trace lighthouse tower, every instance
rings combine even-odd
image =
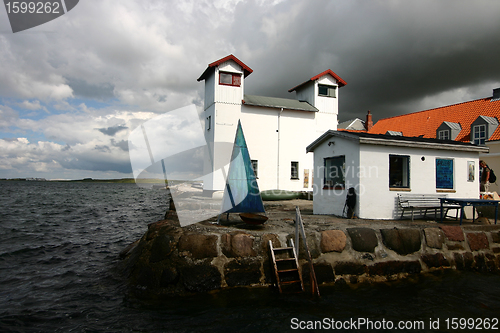
[[[208,144],[208,156],[205,156],[204,170],[204,174],[208,175],[204,180],[204,190],[209,191],[223,191],[225,183],[225,177],[224,173],[228,170],[223,168],[229,163],[238,122],[241,117],[241,109],[244,96],[244,79],[254,71],[234,56],[230,55],[209,64],[204,73],[197,79],[200,81],[205,80],[205,95],[203,116],[205,121],[205,137]]]

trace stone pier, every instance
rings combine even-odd
[[[144,236],[121,253],[123,267],[131,287],[155,295],[177,294],[208,291],[233,287],[260,287],[271,286],[275,280],[269,256],[268,240],[276,247],[285,246],[290,238],[295,238],[294,220],[296,206],[300,206],[307,238],[307,244],[312,256],[317,279],[320,284],[375,282],[401,279],[410,275],[447,269],[487,272],[499,272],[500,262],[500,226],[468,221],[461,226],[454,220],[438,223],[432,220],[410,221],[406,220],[388,221],[349,219],[327,216],[312,215],[312,202],[305,200],[291,200],[293,201],[265,203],[269,219],[262,227],[252,227],[242,222],[237,214],[231,215],[229,222],[222,218],[221,225],[214,224],[215,219],[181,228],[173,215],[156,223],[150,224]],[[308,282],[310,269],[301,245],[299,260],[305,282]]]

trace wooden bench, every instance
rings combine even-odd
[[[441,210],[441,205],[440,198],[444,198],[448,196],[445,194],[398,194],[398,203],[402,210],[401,217],[402,219],[406,210],[411,210],[411,218],[413,222],[414,216],[414,211],[424,211],[424,217],[426,217],[428,210],[434,210],[435,217],[439,216],[438,215],[438,209]],[[457,209],[456,218],[458,220],[458,212],[461,208],[460,205],[450,204],[443,205],[444,213],[445,217],[449,209]]]

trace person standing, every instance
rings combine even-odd
[[[483,160],[480,160],[480,192],[489,192],[490,181],[489,183],[489,181],[491,169],[489,167]]]

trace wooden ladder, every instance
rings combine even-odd
[[[304,290],[303,282],[299,267],[297,256],[294,245],[293,240],[290,239],[290,247],[274,248],[270,239],[269,242],[269,246],[274,267],[275,274],[278,288],[280,293],[289,292],[303,292]]]

